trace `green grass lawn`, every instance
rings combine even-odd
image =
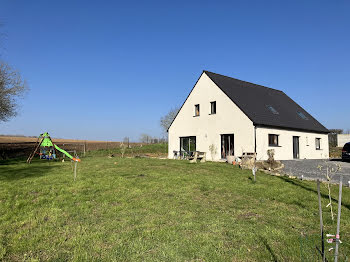
[[[314,241],[319,233],[319,222],[316,183],[295,180],[258,173],[256,184],[252,181],[250,172],[224,163],[205,163],[191,164],[186,161],[139,158],[108,158],[101,153],[91,153],[79,163],[77,181],[73,181],[71,162],[50,162],[35,160],[30,166],[21,161],[2,162],[0,166],[0,260],[9,261],[62,261],[66,260],[85,261],[255,261],[273,260],[300,261],[301,255],[305,261],[315,261],[316,254]],[[341,230],[341,255],[350,254],[350,188],[344,188],[343,195]],[[326,190],[322,186],[326,233],[335,233],[336,222],[332,222],[326,204]],[[337,199],[338,188],[333,186],[333,197]],[[337,203],[335,199],[334,208],[337,212]]]

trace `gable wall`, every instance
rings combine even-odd
[[[256,127],[257,151],[257,160],[268,160],[267,149],[275,149],[275,160],[293,160],[293,136],[299,136],[299,143],[300,159],[325,159],[329,158],[328,134],[319,134],[315,133],[307,132],[296,131],[261,127]],[[274,134],[279,135],[279,146],[277,147],[269,146],[268,139],[268,134]],[[316,150],[315,138],[321,138],[321,150]]]
[[[213,157],[214,160],[219,160],[221,157],[220,151],[221,145],[221,134],[234,134],[234,145],[235,155],[241,155],[243,151],[254,152],[254,127],[252,122],[212,81],[204,72],[177,116],[168,131],[169,147],[169,158],[173,158],[173,150],[180,151],[180,137],[189,136],[196,136],[196,141],[197,151],[207,152],[207,159],[211,161],[212,157],[208,147],[213,144],[217,147],[217,152]],[[210,102],[216,101],[216,115],[210,115]],[[200,117],[194,117],[194,108],[195,104],[200,104]]]

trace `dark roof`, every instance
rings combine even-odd
[[[204,73],[231,99],[247,116],[255,125],[267,126],[281,128],[309,131],[323,133],[329,133],[328,129],[321,124],[300,106],[289,97],[282,91],[247,82],[229,77],[206,71]]]

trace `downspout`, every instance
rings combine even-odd
[[[254,126],[254,139],[255,147],[254,152],[257,156],[257,150],[256,135],[256,126]]]

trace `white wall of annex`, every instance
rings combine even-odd
[[[300,159],[329,159],[329,155],[328,134],[322,134],[307,132],[296,131],[261,127],[257,127],[256,130],[257,152],[257,160],[268,160],[267,151],[269,149],[275,149],[275,160],[293,160],[293,136],[299,136],[299,145]],[[279,136],[279,147],[269,146],[268,139],[268,134],[275,134]],[[321,138],[321,150],[316,149],[316,138]]]

